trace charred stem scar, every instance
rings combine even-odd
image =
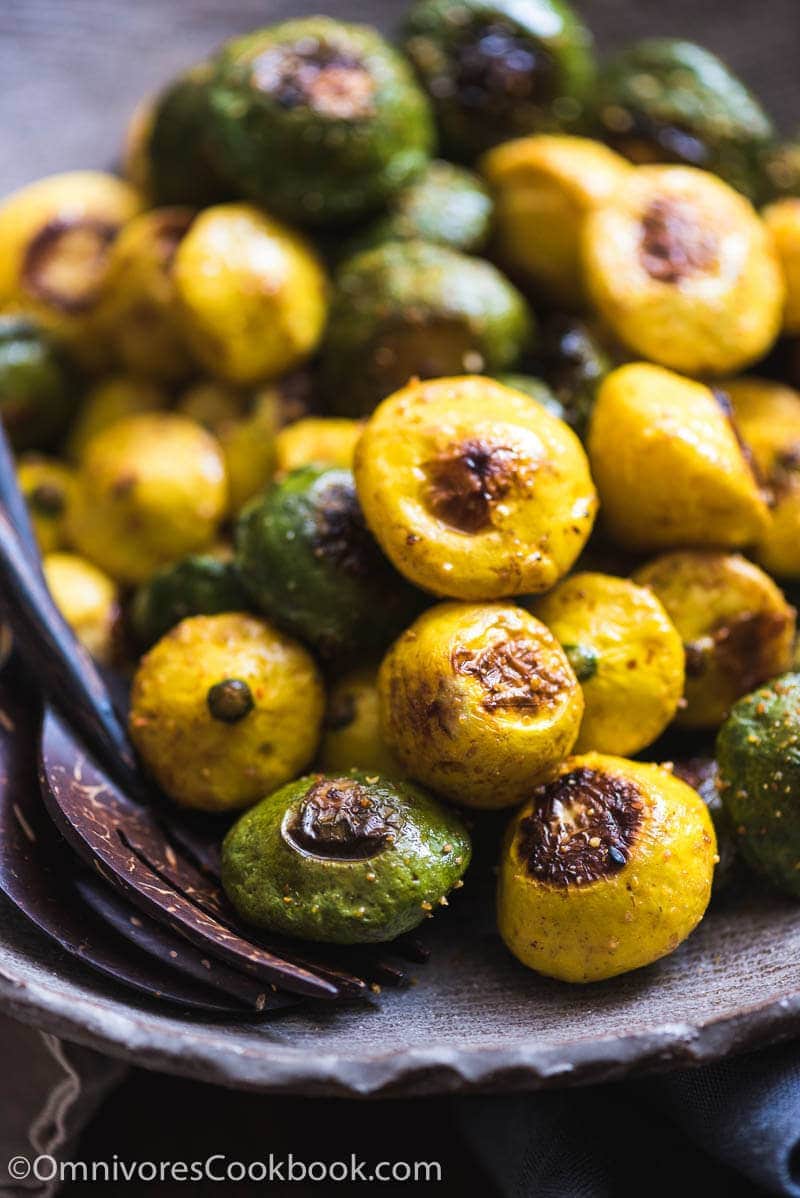
[[[42,226],[28,244],[22,263],[21,275],[23,284],[30,294],[67,313],[76,314],[92,309],[99,297],[110,246],[119,232],[118,226],[95,218],[84,217],[73,219],[55,219]]]
[[[726,619],[704,636],[684,645],[687,677],[699,678],[712,666],[740,680],[743,691],[748,691],[767,679],[773,671],[774,641],[783,635],[791,617],[786,611],[745,612]]]
[[[208,691],[206,699],[209,712],[214,719],[231,724],[239,722],[253,710],[254,704],[252,693],[247,683],[239,679],[230,678],[213,685]]]
[[[319,779],[311,786],[298,806],[287,813],[282,830],[283,839],[296,850],[319,857],[340,860],[362,860],[376,856],[393,843],[402,827],[402,818],[395,808],[385,801],[371,795],[363,785],[350,778]]]
[[[544,663],[541,649],[533,642],[521,638],[496,643],[481,650],[455,649],[451,656],[452,667],[458,673],[476,678],[485,692],[482,706],[489,711],[504,709],[535,711],[551,704],[569,687],[571,680],[567,672],[551,662]]]
[[[552,55],[534,39],[520,34],[510,25],[500,22],[469,24],[456,42],[453,53],[454,66],[453,77],[457,98],[465,108],[479,110],[482,115],[502,114],[514,103],[543,104],[554,98],[558,88],[558,72]]]
[[[352,576],[367,577],[372,573],[380,559],[375,543],[368,529],[353,485],[333,481],[316,491],[312,548],[315,557],[328,560],[333,566]]]
[[[676,284],[714,266],[718,255],[718,241],[713,231],[700,225],[697,215],[689,204],[677,199],[664,197],[654,200],[644,214],[641,224],[640,259],[644,268],[653,279],[668,284]]]
[[[356,56],[310,36],[290,45],[281,45],[270,48],[256,58],[252,66],[252,83],[258,90],[271,96],[284,109],[309,108],[325,119],[357,121],[373,115],[375,82],[367,68]]]
[[[424,465],[429,482],[427,500],[429,508],[437,518],[462,532],[473,534],[485,528],[491,523],[493,508],[508,492],[514,479],[516,456],[512,449],[501,446],[494,446],[482,440],[470,440],[444,452]]]
[[[518,853],[528,876],[556,886],[586,885],[614,875],[627,864],[641,824],[644,805],[642,794],[634,783],[624,778],[585,767],[581,767],[537,788],[534,795],[536,805],[533,811],[521,821],[517,834]]]

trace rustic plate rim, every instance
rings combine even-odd
[[[505,1048],[501,1042],[456,1050],[442,1045],[345,1056],[327,1051],[316,1055],[265,1040],[252,1048],[231,1045],[224,1032],[226,1025],[196,1019],[178,1029],[159,1027],[162,1016],[132,1004],[122,995],[109,998],[92,990],[92,973],[86,969],[86,995],[71,978],[60,978],[56,969],[37,961],[37,968],[46,971],[46,978],[23,976],[3,940],[0,944],[0,1010],[22,1022],[136,1065],[244,1090],[364,1098],[479,1092],[504,1092],[586,1084],[674,1068],[697,1066],[788,1038],[800,1031],[800,993],[771,997],[738,1012],[696,1023],[676,1022],[619,1035],[569,1040],[557,1045],[541,1046],[532,1039]]]

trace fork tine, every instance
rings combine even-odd
[[[89,787],[75,771],[95,769],[60,721],[45,717],[40,774],[41,789],[51,818],[74,849],[132,901],[205,951],[264,981],[298,993],[330,998],[360,995],[368,990],[364,979],[340,969],[282,957],[239,930],[214,878],[219,860],[205,839],[192,836],[190,829],[175,838],[185,854],[181,859],[163,833],[150,805],[152,790],[144,781],[104,680],[56,607],[43,578],[26,505],[19,490],[13,459],[4,431],[0,425],[0,616],[9,622],[28,666],[39,679],[47,679],[48,696],[103,768]],[[48,760],[47,735],[53,740],[53,728],[61,736],[61,760]]]
[[[75,879],[73,884],[81,898],[96,914],[126,939],[172,968],[222,992],[240,1003],[242,1008],[262,1013],[294,1006],[300,1001],[299,997],[277,991],[238,971],[212,958],[203,958],[190,943],[177,938],[147,916],[139,915],[109,887],[87,873],[83,873]]]
[[[157,817],[167,836],[193,863],[201,871],[218,882],[221,872],[221,857],[220,844],[228,825],[222,826],[215,817],[196,817],[187,813],[179,819],[167,811],[158,811]]]
[[[0,612],[15,634],[26,657],[34,663],[36,677],[48,677],[55,699],[79,727],[86,742],[117,776],[136,790],[140,785],[135,756],[101,675],[54,603],[44,580],[40,555],[27,505],[20,489],[13,455],[5,428],[0,421],[0,599]]]
[[[196,906],[233,931],[237,931],[239,920],[222,890],[218,870],[198,868],[191,858],[181,857],[172,852],[168,839],[164,840],[158,823],[136,821],[128,824],[121,834],[127,844],[143,863]],[[293,949],[291,953],[291,960],[318,975],[327,977],[341,989],[352,995],[361,994],[367,985],[364,979],[346,971],[317,961],[310,963]],[[248,939],[273,952],[271,938],[253,934],[248,928]],[[203,848],[196,836],[194,842],[196,848]]]

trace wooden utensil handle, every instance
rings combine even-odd
[[[42,691],[85,745],[128,791],[141,789],[136,762],[124,729],[117,716],[104,682],[87,652],[77,640],[53,601],[40,573],[30,561],[5,509],[0,508],[0,617],[10,626],[18,650]]]
[[[0,423],[0,616],[12,630],[17,648],[41,690],[91,752],[124,788],[135,795],[143,794],[143,783],[126,732],[116,713],[108,689],[97,668],[57,608],[44,581],[39,554],[25,500],[20,491],[13,458],[4,429]]]
[[[16,532],[30,561],[37,569],[41,569],[41,559],[27,504],[19,487],[14,459],[5,430],[0,422],[0,503],[5,509],[9,520]]]

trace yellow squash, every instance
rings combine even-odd
[[[115,631],[119,615],[119,591],[112,579],[87,560],[71,553],[51,552],[43,558],[43,568],[46,582],[56,605],[78,638],[93,657],[103,664],[110,664],[113,658]]]
[[[710,173],[682,166],[643,166],[631,171],[606,204],[587,216],[584,238],[584,266],[587,285],[596,310],[621,342],[634,354],[690,375],[722,375],[750,364],[766,353],[780,330],[785,287],[770,235],[747,199]]]
[[[566,573],[584,546],[593,525],[597,502],[584,451],[573,431],[529,396],[484,377],[467,376],[412,383],[383,402],[369,419],[356,448],[354,470],[359,499],[371,531],[398,570],[417,585],[441,596],[477,600],[545,591]]]
[[[276,453],[276,473],[284,474],[303,466],[314,464],[352,469],[355,447],[364,427],[362,421],[346,418],[308,417],[287,425],[277,434],[275,447]]]
[[[50,330],[68,343],[86,366],[100,369],[109,359],[108,348],[101,333],[98,316],[106,280],[111,249],[122,228],[141,208],[141,198],[133,188],[114,176],[96,171],[76,171],[46,177],[13,193],[0,203],[0,309],[31,313]]]
[[[682,696],[684,683],[684,654],[682,640],[659,600],[650,591],[628,580],[598,573],[576,573],[559,583],[555,589],[532,605],[533,613],[547,625],[564,648],[583,690],[586,708],[574,752],[583,753],[590,750],[621,755],[635,754],[656,739],[674,717]]]
[[[497,904],[499,931],[509,949],[524,965],[540,973],[575,984],[599,981],[649,964],[674,951],[700,921],[709,903],[716,853],[716,838],[708,809],[698,794],[664,767],[593,753],[568,759],[553,781],[529,791],[530,801],[515,815],[507,834],[501,860]]]
[[[248,500],[265,489],[274,476],[277,450],[276,436],[282,417],[282,403],[278,388],[271,386],[262,387],[251,393],[217,381],[205,381],[188,389],[179,400],[178,410],[202,423],[218,440],[224,457],[228,482],[230,515],[236,515]]]
[[[325,273],[312,248],[296,231],[248,204],[226,204],[207,208],[197,217],[175,253],[173,277],[181,311],[184,331],[195,357],[213,374],[238,385],[273,379],[301,364],[313,353],[321,337],[327,313],[327,285]]]
[[[744,377],[725,383],[726,390],[732,402],[738,427],[752,452],[761,477],[770,489],[771,501],[767,528],[755,546],[755,554],[759,562],[771,573],[790,579],[800,579],[800,393],[785,385],[754,377]]]
[[[18,482],[27,505],[39,549],[42,554],[47,554],[66,547],[66,514],[74,489],[74,472],[67,466],[55,459],[36,454],[27,454],[20,458],[17,469]]]
[[[69,457],[76,461],[80,459],[86,447],[94,436],[121,418],[139,413],[156,411],[168,406],[168,395],[161,387],[149,380],[126,375],[114,375],[101,379],[90,388],[83,401],[71,429],[66,446]]]
[[[584,306],[587,300],[582,257],[583,230],[589,213],[613,196],[622,179],[633,169],[627,161],[602,143],[577,136],[537,135],[508,141],[492,149],[482,160],[481,169],[490,186],[495,201],[494,224],[495,248],[502,262],[513,276],[519,277],[556,304],[571,308]]]
[[[155,209],[139,215],[127,224],[111,248],[101,314],[104,330],[122,367],[134,373],[168,382],[180,380],[192,372],[193,365],[181,324],[172,269],[178,246],[190,227],[195,214],[190,208],[173,207]]]
[[[632,363],[610,373],[601,385],[590,424],[588,448],[593,476],[599,490],[605,526],[619,545],[634,552],[686,545],[740,547],[758,541],[768,525],[768,507],[727,412],[710,388],[652,364]]]
[[[786,285],[786,296],[783,325],[784,331],[790,335],[800,335],[800,197],[791,197],[776,201],[765,209],[763,215],[764,221],[772,236]]]
[[[500,603],[483,604],[443,603],[429,609],[395,642],[382,663],[379,674],[381,730],[384,741],[410,775],[455,802],[468,807],[499,808],[520,803],[532,785],[551,777],[576,741],[584,708],[582,692],[566,656],[550,631],[522,607]]]
[[[695,728],[715,728],[723,721],[736,700],[766,680],[787,670],[791,665],[796,615],[773,580],[757,566],[740,555],[709,551],[682,551],[663,555],[640,567],[632,577],[641,586],[648,587],[663,605],[684,642],[686,658],[685,704],[677,716],[680,723]]]
[[[131,416],[114,423],[91,439],[82,456],[67,520],[68,536],[79,551],[121,583],[134,584],[147,580],[157,568],[185,555],[207,548],[214,539],[228,503],[225,463],[218,443],[204,428],[182,415],[160,412]]]
[[[380,710],[376,667],[366,666],[352,671],[336,681],[329,690],[323,735],[318,756],[319,768],[328,775],[341,774],[353,769],[367,773],[397,778],[404,776],[405,772],[398,759],[385,744],[380,732]]]
[[[142,660],[134,678],[129,726],[132,738],[143,760],[165,792],[181,805],[213,812],[249,806],[300,774],[316,750],[324,708],[324,693],[319,673],[308,651],[264,621],[241,613],[187,618],[165,635]]]

